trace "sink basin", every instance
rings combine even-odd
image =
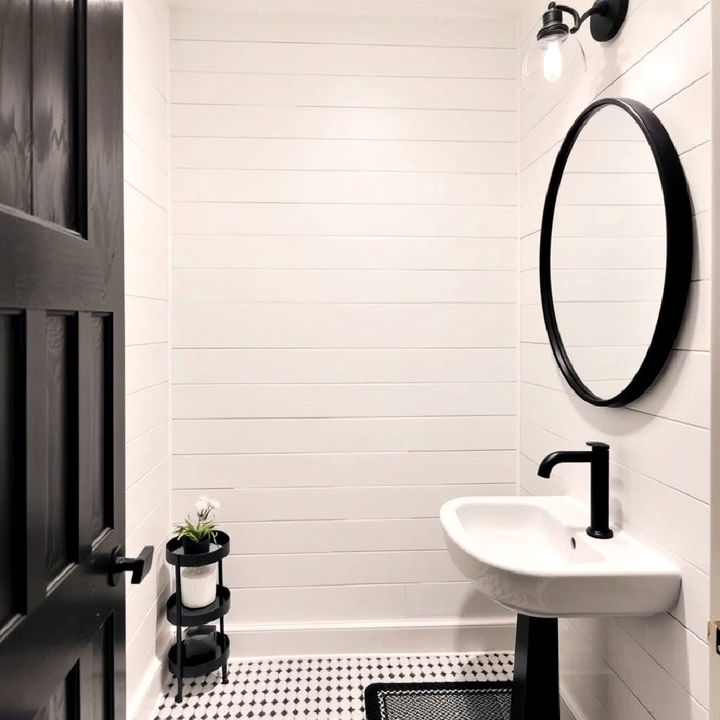
[[[443,505],[440,515],[448,549],[455,564],[477,589],[504,606],[522,614],[538,617],[573,617],[647,615],[667,611],[678,601],[681,578],[677,567],[624,531],[616,529],[613,539],[592,539],[585,532],[589,514],[588,509],[570,497],[467,497],[451,500]]]

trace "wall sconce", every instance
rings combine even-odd
[[[581,15],[573,8],[551,2],[542,17],[542,26],[537,35],[537,41],[530,49],[524,58],[521,76],[521,86],[527,91],[538,94],[545,94],[559,92],[573,83],[586,71],[586,59],[581,44],[574,36],[586,20],[590,19],[591,36],[598,42],[607,42],[616,36],[624,22],[627,14],[629,0],[597,0],[591,8]],[[563,21],[563,13],[569,13],[573,19],[573,27],[569,28]]]

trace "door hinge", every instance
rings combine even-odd
[[[708,622],[707,630],[708,629],[707,635],[709,643],[713,643],[715,648],[715,652],[720,655],[720,620],[712,620]]]

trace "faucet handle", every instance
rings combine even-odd
[[[608,450],[611,448],[607,443],[596,441],[590,441],[585,444],[593,449],[598,448],[596,449]]]

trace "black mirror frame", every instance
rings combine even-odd
[[[677,152],[667,131],[655,113],[640,102],[625,98],[604,98],[589,105],[579,116],[568,131],[557,156],[545,200],[541,231],[539,268],[541,297],[544,321],[554,356],[563,375],[576,394],[585,401],[596,406],[609,407],[622,407],[642,396],[653,384],[663,369],[672,351],[683,320],[690,284],[693,259],[693,220],[691,200],[685,174]],[[652,151],[657,167],[664,198],[666,218],[666,263],[664,289],[654,332],[645,356],[634,377],[622,391],[612,398],[604,399],[597,396],[584,384],[570,361],[559,331],[554,306],[551,277],[551,254],[553,226],[556,202],[567,161],[580,133],[589,120],[606,106],[615,106],[625,111],[640,127]]]

